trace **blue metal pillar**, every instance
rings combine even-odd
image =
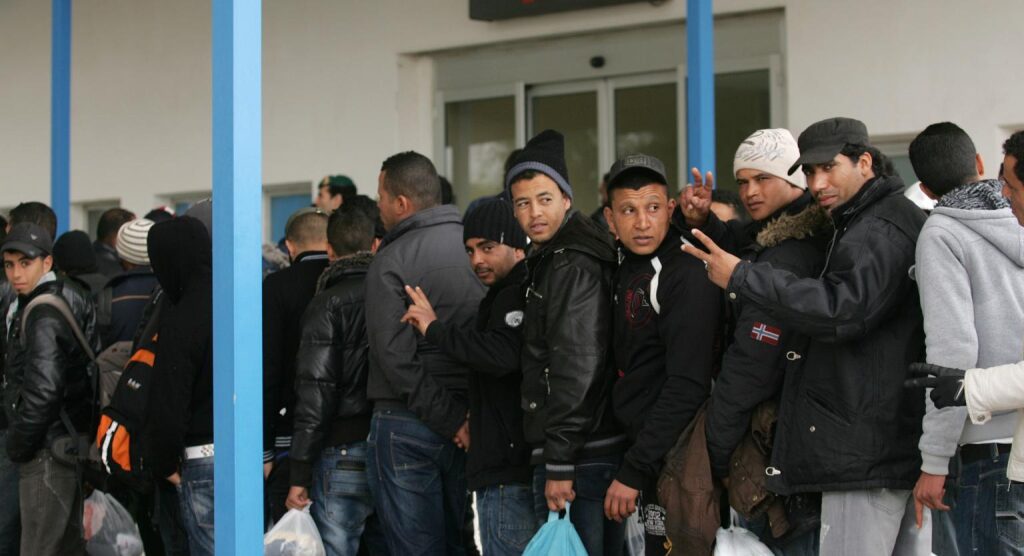
[[[71,26],[72,16],[71,0],[52,0],[51,102],[51,193],[50,204],[57,217],[57,235],[69,229],[70,209],[69,178],[70,162],[70,102]]]
[[[715,130],[713,12],[713,0],[688,0],[686,24],[687,44],[687,151],[688,167],[696,167],[703,172],[715,170]]]
[[[214,0],[212,7],[212,41],[213,255],[213,282],[215,490],[215,539],[217,554],[247,555],[262,554],[263,519],[262,430],[261,219],[261,2],[257,0]]]

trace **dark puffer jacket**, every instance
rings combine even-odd
[[[786,355],[787,365],[772,463],[778,472],[768,486],[780,493],[888,488],[913,489],[922,462],[917,448],[925,402],[921,392],[903,388],[909,364],[924,357],[922,317],[916,285],[908,274],[914,263],[916,241],[926,214],[902,195],[903,183],[893,176],[873,179],[831,215],[836,228],[821,278],[801,278],[789,271],[774,268],[768,263],[739,262],[727,288],[728,294],[758,306],[807,338],[796,341]]]
[[[290,475],[292,485],[309,487],[311,480],[311,467],[325,447],[365,440],[369,432],[371,405],[367,398],[366,388],[368,369],[368,344],[365,320],[365,277],[373,256],[368,253],[361,253],[333,262],[324,272],[317,293],[302,315],[301,334],[296,362],[294,424],[290,457],[292,465]]]
[[[740,301],[733,304],[734,332],[722,362],[722,367],[714,388],[707,416],[707,443],[712,469],[716,477],[728,476],[730,458],[749,428],[754,410],[759,403],[780,395],[786,364],[785,354],[797,335],[781,321],[770,316],[756,305]],[[821,272],[828,241],[832,238],[832,225],[827,213],[814,202],[809,193],[805,194],[771,216],[746,228],[750,242],[736,254],[743,260],[769,263],[775,268],[791,272],[798,277],[814,277]]]
[[[617,259],[612,237],[587,217],[573,211],[550,242],[531,252],[525,261],[528,273],[522,352],[524,427],[525,437],[546,464],[546,475],[549,480],[571,480],[575,475],[575,463],[579,458],[623,451],[625,437],[618,429],[611,411],[610,396],[615,374],[609,355],[612,331],[612,281]]]
[[[5,371],[4,407],[9,426],[7,433],[7,452],[12,462],[30,461],[40,449],[47,448],[54,437],[69,434],[59,417],[60,408],[66,410],[77,432],[88,433],[91,425],[93,393],[89,375],[90,359],[74,335],[70,326],[56,308],[48,305],[40,305],[32,309],[25,324],[25,330],[21,329],[21,311],[37,296],[46,293],[59,295],[66,301],[79,326],[96,352],[99,346],[94,307],[88,294],[63,281],[51,281],[39,285],[27,296],[19,297],[19,308],[14,316],[8,336]]]

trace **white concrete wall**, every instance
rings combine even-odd
[[[685,0],[670,0],[659,6],[643,3],[499,22],[469,21],[467,0],[264,0],[264,183],[312,182],[327,173],[344,172],[354,177],[362,192],[374,195],[378,165],[386,155],[408,148],[433,153],[433,60],[425,53],[679,21],[685,17]],[[839,114],[861,117],[876,136],[908,137],[933,120],[950,119],[966,127],[990,161],[1009,130],[1024,124],[1024,104],[1019,101],[1021,66],[1011,51],[1017,22],[1024,20],[1024,4],[1018,0],[974,2],[920,0],[845,2],[836,0],[715,0],[717,14],[783,7],[786,11],[787,120],[796,131],[816,119]],[[74,3],[72,103],[72,201],[78,203],[116,199],[128,208],[143,212],[167,194],[210,190],[210,7],[202,0],[91,0]],[[0,0],[0,209],[28,199],[49,198],[49,1]]]

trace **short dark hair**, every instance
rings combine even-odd
[[[392,196],[404,196],[410,199],[417,209],[424,209],[433,207],[441,204],[441,188],[439,176],[432,162],[426,157],[413,151],[407,151],[393,155],[384,161],[380,170],[384,172],[383,185]]]
[[[929,125],[909,145],[908,152],[911,163],[918,178],[932,193],[942,196],[959,186],[967,183],[977,175],[976,158],[977,153],[974,143],[965,131],[952,122],[943,122]]]
[[[738,221],[742,223],[746,223],[750,221],[750,217],[745,208],[737,192],[732,190],[717,188],[712,191],[712,202],[724,204],[734,209]]]
[[[1016,158],[1017,162],[1015,166],[1014,173],[1017,179],[1024,182],[1024,130],[1013,133],[1003,144],[1003,154]]]
[[[450,182],[445,176],[439,176],[441,191],[441,204],[446,205],[455,204],[455,197],[452,184]]]
[[[330,215],[327,226],[327,235],[329,243],[336,256],[344,256],[371,249],[375,236],[375,226],[379,216],[378,208],[374,202],[367,197],[357,195],[345,203]]]
[[[9,223],[11,227],[24,222],[34,223],[42,227],[48,231],[52,237],[56,238],[57,220],[56,215],[52,209],[44,203],[31,201],[22,203],[18,205],[10,211],[9,218]]]
[[[2,215],[0,215],[0,243],[6,238],[7,232],[7,226],[8,222],[6,218]]]
[[[143,217],[156,223],[157,223],[173,219],[174,215],[162,207],[158,207],[151,210]]]
[[[293,243],[301,245],[306,245],[325,240],[327,235],[327,215],[317,210],[302,209],[287,221],[285,232],[285,236],[287,240]]]
[[[895,173],[893,163],[876,148],[868,145],[851,144],[847,144],[840,150],[840,154],[847,157],[855,164],[864,153],[871,155],[872,159],[872,170],[876,177],[891,176]]]
[[[652,183],[655,183],[666,187],[666,195],[671,199],[671,193],[665,180],[656,172],[643,168],[633,168],[622,172],[612,181],[606,181],[607,200],[610,206],[613,191],[623,189],[638,190]]]
[[[135,219],[135,215],[131,212],[122,208],[112,208],[103,212],[97,225],[97,239],[104,240],[118,233],[122,225]]]
[[[336,185],[325,183],[320,183],[317,189],[327,188],[330,196],[333,197],[340,195],[342,196],[343,202],[348,199],[357,195],[357,191],[356,186],[352,184]]]

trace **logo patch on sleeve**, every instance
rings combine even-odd
[[[751,338],[759,342],[762,342],[771,345],[778,345],[781,337],[781,329],[773,327],[761,322],[755,322],[750,333]]]
[[[508,312],[505,316],[505,321],[507,325],[511,328],[518,328],[522,323],[524,319],[524,311],[519,310]]]

